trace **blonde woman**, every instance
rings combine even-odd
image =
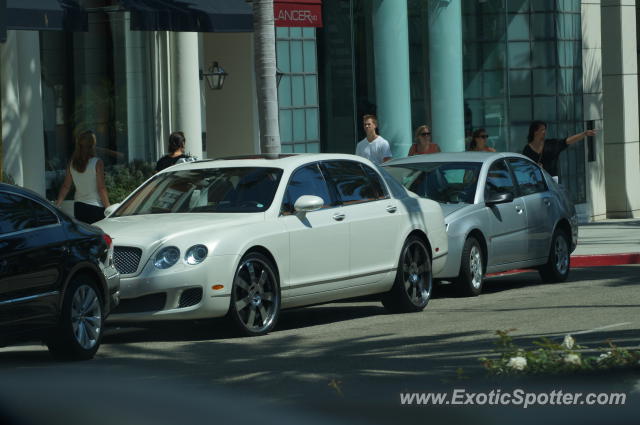
[[[416,129],[414,137],[416,142],[412,144],[408,153],[408,156],[437,153],[441,151],[439,147],[436,143],[432,142],[431,136],[431,132],[430,127],[426,125],[422,125]]]
[[[77,136],[75,147],[71,160],[68,164],[65,179],[58,195],[56,205],[60,206],[68,193],[73,183],[75,187],[74,208],[74,215],[76,219],[91,224],[104,218],[104,209],[110,205],[104,181],[104,162],[96,156],[96,135],[91,131],[85,131]]]

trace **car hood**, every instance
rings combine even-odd
[[[180,238],[193,235],[190,239],[194,241],[203,239],[203,235],[210,234],[210,232],[239,225],[245,225],[252,222],[264,221],[264,213],[181,213],[179,214],[163,214],[141,215],[106,218],[94,224],[102,229],[114,239],[114,244],[143,247],[148,247],[161,244],[171,239]]]
[[[443,215],[446,217],[457,211],[461,209],[469,206],[470,204],[463,203],[459,203],[451,204],[440,203],[440,205],[443,211]]]

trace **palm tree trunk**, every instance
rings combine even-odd
[[[278,107],[276,77],[276,60],[275,37],[274,15],[273,0],[253,0],[254,46],[254,58],[257,88],[261,154],[278,155],[281,151],[278,116]]]

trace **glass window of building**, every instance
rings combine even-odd
[[[489,144],[498,150],[521,152],[525,144],[529,125],[533,119],[547,122],[547,138],[563,138],[583,130],[582,95],[582,73],[580,7],[579,2],[532,1],[524,0],[488,0],[484,2],[463,2],[464,95],[472,128],[485,127],[490,135]],[[560,182],[567,186],[575,203],[586,202],[585,159],[585,143],[576,143],[561,154]]]
[[[105,174],[109,174],[115,165],[128,163],[133,160],[155,161],[156,157],[150,96],[152,83],[148,76],[151,65],[146,41],[147,33],[129,30],[128,15],[123,12],[110,12],[96,9],[89,14],[89,32],[64,32],[52,31],[40,32],[46,179],[47,198],[54,200],[62,183],[67,165],[74,149],[75,136],[86,130],[94,130],[97,138],[96,153],[105,163]],[[114,3],[109,0],[92,0],[85,2],[84,6],[97,8]]]
[[[278,69],[283,74],[278,89],[279,119],[282,153],[320,152],[320,119],[318,95],[318,72],[316,46],[316,28],[276,27],[276,49]]]

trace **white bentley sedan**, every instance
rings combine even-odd
[[[242,334],[261,335],[273,330],[282,309],[380,293],[384,306],[392,312],[411,312],[423,310],[431,297],[433,273],[443,268],[448,249],[442,210],[438,203],[410,193],[385,172],[365,159],[351,155],[333,154],[303,154],[268,159],[259,156],[200,161],[175,165],[153,176],[122,202],[107,209],[106,218],[96,224],[113,237],[115,264],[121,274],[121,303],[111,316],[116,321],[195,319],[228,316]]]

